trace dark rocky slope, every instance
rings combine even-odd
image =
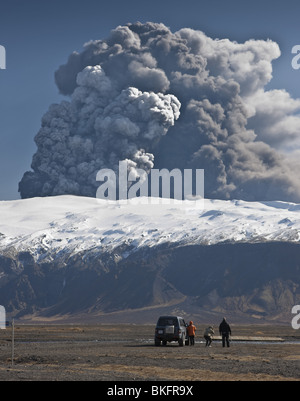
[[[145,248],[135,251],[124,259],[124,248],[114,249],[113,253],[102,254],[93,250],[44,262],[36,262],[29,252],[15,252],[11,249],[0,257],[0,304],[4,306],[9,315],[19,317],[30,314],[47,317],[84,315],[88,317],[115,312],[152,308],[163,308],[172,312],[179,309],[183,313],[207,316],[226,313],[241,321],[256,319],[261,322],[270,321],[290,322],[292,306],[300,303],[300,245],[286,242],[274,242],[270,243],[225,243],[207,246],[203,245],[186,245],[166,244],[152,248]]]

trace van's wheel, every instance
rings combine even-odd
[[[185,336],[183,335],[181,339],[179,341],[179,346],[181,346],[181,347],[185,345]]]
[[[163,341],[162,343],[164,347],[165,346],[167,345],[167,341]]]

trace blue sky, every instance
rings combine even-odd
[[[6,48],[7,64],[6,70],[0,70],[0,200],[19,199],[18,184],[24,172],[30,169],[31,160],[36,148],[34,138],[40,127],[41,119],[51,103],[60,102],[63,98],[59,93],[54,81],[54,73],[60,65],[65,63],[73,50],[80,51],[84,43],[90,40],[106,38],[112,28],[130,22],[145,21],[162,22],[174,31],[184,27],[188,27],[201,30],[213,38],[227,38],[241,42],[251,38],[258,39],[272,39],[279,44],[283,56],[274,62],[273,79],[269,87],[288,90],[294,98],[300,98],[300,70],[296,71],[291,68],[292,57],[291,50],[294,45],[300,44],[300,1],[262,1],[187,0],[183,1],[173,0],[111,0],[107,1],[47,0],[2,0],[0,7],[0,44]]]

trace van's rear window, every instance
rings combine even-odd
[[[177,326],[178,324],[178,323],[176,318],[172,318],[162,317],[163,318],[159,318],[157,325],[160,326]]]

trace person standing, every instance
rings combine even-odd
[[[224,317],[219,327],[219,332],[222,337],[222,341],[223,349],[225,346],[225,342],[227,345],[227,347],[231,347],[230,346],[229,336],[231,336],[231,330],[230,326],[227,321],[225,317]]]
[[[204,337],[206,341],[206,347],[211,347],[212,339],[213,339],[214,331],[213,326],[209,326],[208,329],[207,327],[204,333]]]
[[[195,342],[195,338],[196,328],[193,323],[193,321],[190,321],[190,323],[188,327],[187,328],[187,332],[189,337],[189,341],[191,346],[194,346]]]

